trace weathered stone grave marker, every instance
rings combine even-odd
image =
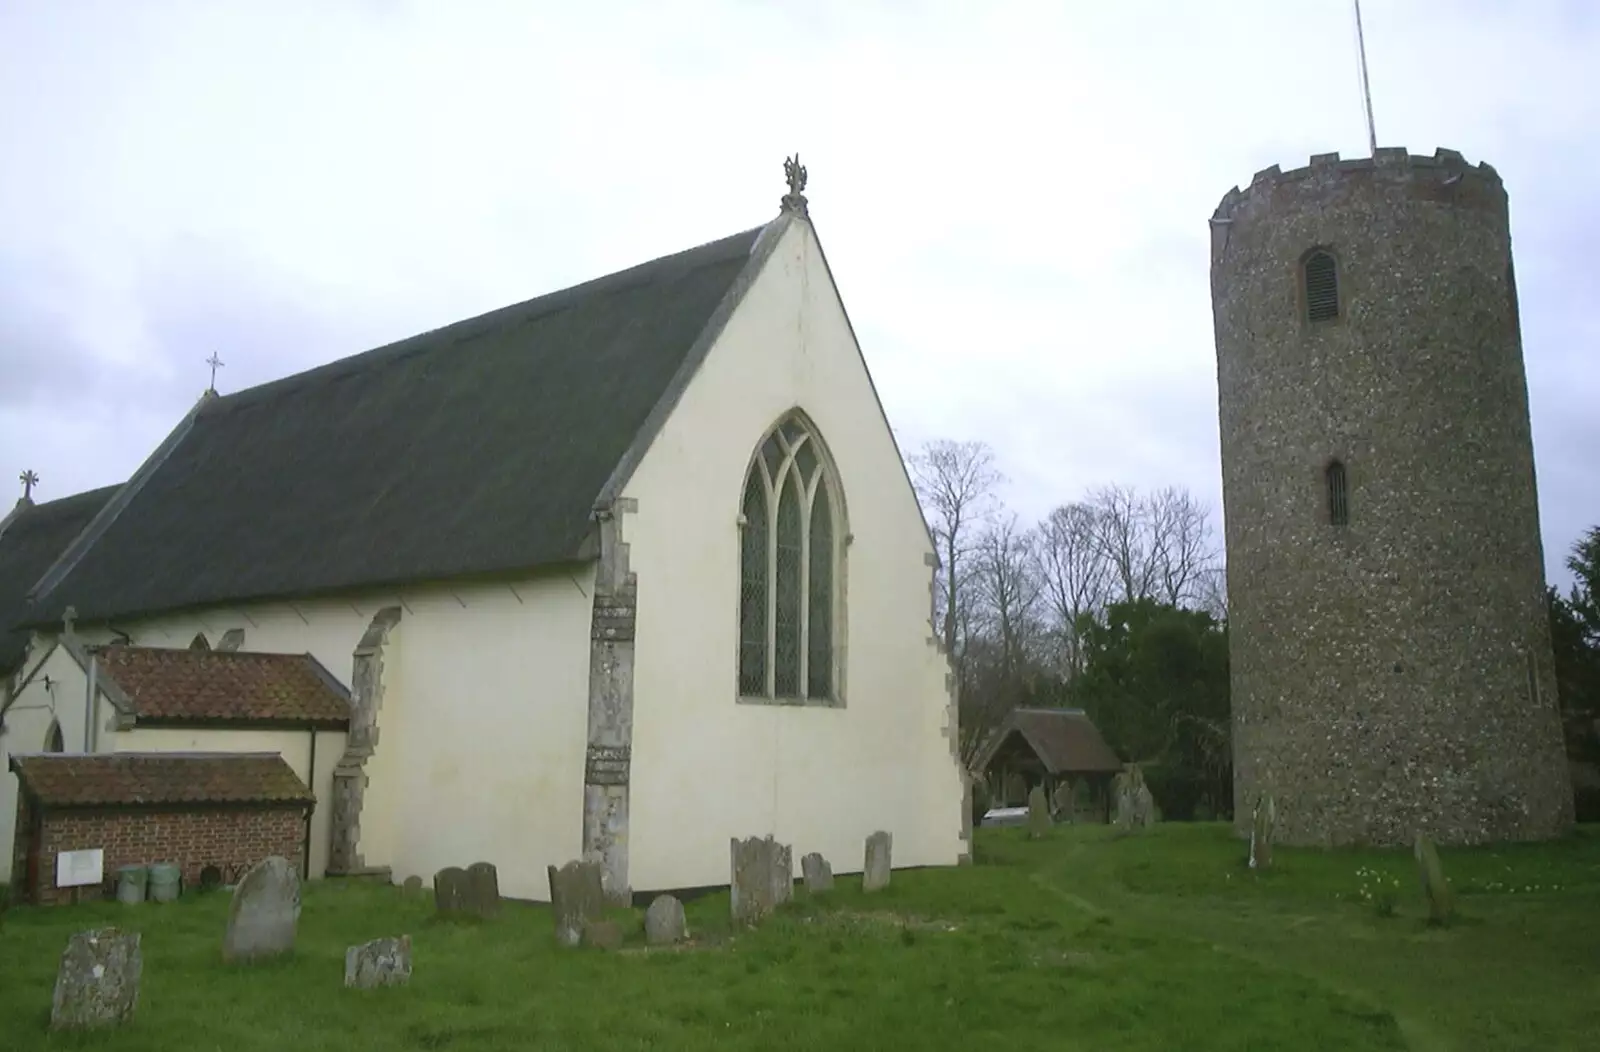
[[[1253,813],[1248,868],[1264,870],[1270,868],[1272,863],[1272,846],[1275,823],[1275,803],[1271,793],[1265,793],[1257,800]]]
[[[99,1028],[118,1025],[131,1019],[135,1011],[142,972],[142,957],[139,933],[124,933],[115,927],[73,933],[62,955],[52,998],[51,1028],[59,1030]]]
[[[833,875],[831,866],[820,853],[813,852],[803,856],[801,861],[802,873],[807,893],[818,894],[833,890]]]
[[[408,897],[414,897],[421,894],[423,887],[422,878],[418,875],[413,874],[405,879],[401,886],[402,893]]]
[[[249,871],[234,889],[223,945],[223,960],[229,962],[245,962],[279,956],[293,951],[301,904],[299,873],[288,860],[280,856],[271,856],[261,861]]]
[[[1053,826],[1053,822],[1046,794],[1042,785],[1036,785],[1028,792],[1028,835],[1030,839],[1038,839],[1047,835]]]
[[[348,948],[346,952],[344,984],[347,988],[369,989],[377,987],[408,984],[413,966],[410,935],[403,935],[398,938],[381,938]]]
[[[772,835],[762,838],[752,837],[742,840],[730,839],[731,872],[730,903],[732,920],[736,924],[754,924],[769,914],[779,905],[792,897],[793,878],[790,846],[777,843]]]
[[[466,868],[465,910],[470,914],[485,919],[490,919],[498,915],[500,908],[500,896],[497,869],[491,862],[479,861]]]
[[[688,932],[685,912],[681,901],[670,895],[660,895],[653,900],[647,910],[645,920],[646,942],[651,945],[667,945],[687,938]]]
[[[600,921],[605,904],[600,863],[573,860],[558,868],[552,865],[547,867],[547,871],[557,943],[565,947],[577,947],[583,939],[586,928]]]
[[[865,843],[865,856],[862,883],[863,891],[870,892],[876,891],[888,886],[891,878],[892,866],[892,834],[886,831],[879,830],[868,836]]]
[[[464,916],[468,913],[468,904],[470,879],[466,871],[460,867],[452,866],[441,869],[434,875],[433,883],[436,914],[442,918],[451,919]]]
[[[1424,894],[1429,906],[1429,922],[1433,924],[1447,924],[1454,918],[1454,896],[1445,876],[1435,846],[1429,838],[1419,833],[1415,837],[1414,852],[1419,868],[1419,874]]]

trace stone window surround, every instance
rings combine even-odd
[[[1342,324],[1346,313],[1343,265],[1338,254],[1329,244],[1317,243],[1305,250],[1300,257],[1295,267],[1297,300],[1302,323],[1309,327],[1319,327]],[[1309,279],[1308,266],[1317,257],[1325,257],[1332,263],[1335,312],[1332,316],[1312,319],[1310,311]]]
[[[820,430],[802,409],[794,407],[780,415],[762,434],[754,445],[746,470],[741,476],[737,495],[736,530],[741,542],[738,547],[740,568],[735,587],[736,643],[732,657],[732,672],[735,698],[739,704],[819,708],[846,708],[846,668],[848,551],[854,539],[848,528],[847,502],[834,458]],[[822,483],[827,489],[832,522],[833,566],[831,594],[832,606],[832,688],[830,697],[810,697],[805,694],[808,685],[803,682],[800,696],[749,694],[742,689],[740,662],[743,637],[742,626],[743,599],[742,538],[747,522],[742,505],[753,472],[758,472],[763,448],[786,424],[798,427],[807,437],[807,443],[817,454]],[[802,681],[806,678],[805,671],[808,654],[802,653]],[[769,680],[773,655],[768,652]],[[802,587],[809,589],[809,582],[802,582]]]

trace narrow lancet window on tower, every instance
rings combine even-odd
[[[1341,461],[1335,459],[1328,464],[1325,470],[1325,480],[1329,521],[1333,526],[1347,526],[1349,519],[1349,513],[1347,479],[1345,467]]]
[[[1303,265],[1307,319],[1314,323],[1337,319],[1340,312],[1337,266],[1335,259],[1328,251],[1318,249],[1312,252],[1305,259]]]

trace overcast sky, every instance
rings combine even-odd
[[[125,479],[206,387],[210,353],[223,357],[218,389],[236,390],[765,222],[777,211],[784,155],[800,151],[814,218],[903,449],[935,436],[989,441],[1009,478],[1005,499],[1029,519],[1099,483],[1188,486],[1220,512],[1215,362],[1208,288],[1207,220],[1224,192],[1270,164],[1297,168],[1315,151],[1367,152],[1350,0],[1118,0],[1100,3],[881,0],[572,2],[461,0],[0,0],[0,470],[37,470],[42,500]],[[1600,195],[1600,5],[1586,0],[1367,0],[1363,7],[1379,142],[1429,154],[1441,144],[1497,166],[1510,190],[1547,559],[1554,580],[1575,537],[1600,517],[1600,311]]]

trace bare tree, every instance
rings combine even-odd
[[[1208,510],[1186,489],[1168,487],[1158,491],[1142,502],[1152,565],[1152,576],[1157,597],[1172,606],[1199,603],[1202,598],[1203,579],[1218,562]]]
[[[1035,663],[1042,589],[1034,531],[1021,529],[1016,514],[1010,514],[986,528],[974,545],[970,597],[966,608],[978,632],[968,634],[962,684],[961,743],[964,758],[970,765],[979,749],[1022,698]]]
[[[1194,605],[1206,600],[1207,576],[1220,562],[1208,509],[1185,489],[1171,486],[1144,496],[1133,489],[1112,485],[1090,492],[1089,503],[1094,512],[1092,537],[1100,555],[1110,567],[1113,600],[1128,601],[1150,598],[1173,605]]]
[[[1114,600],[1132,601],[1152,595],[1156,579],[1149,535],[1147,506],[1132,488],[1110,485],[1091,491],[1087,500],[1094,512],[1092,537],[1112,576]]]
[[[1069,676],[1082,670],[1083,658],[1077,624],[1082,615],[1097,613],[1104,605],[1111,586],[1111,567],[1096,539],[1095,509],[1087,503],[1077,502],[1058,506],[1040,523],[1037,547],[1041,587],[1060,642],[1062,667]]]
[[[920,502],[937,545],[940,562],[936,591],[945,649],[958,660],[958,627],[961,622],[977,532],[991,517],[998,503],[994,491],[1003,480],[991,448],[982,441],[933,440],[909,458],[908,463]]]

